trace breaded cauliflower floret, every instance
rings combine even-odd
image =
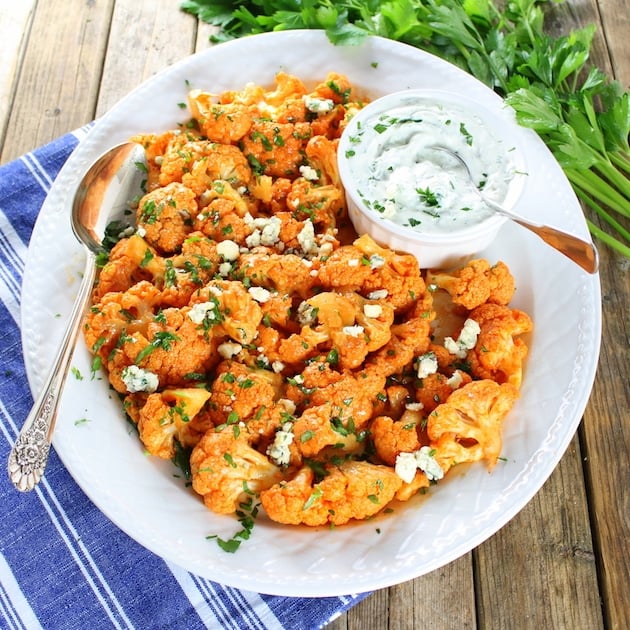
[[[169,254],[179,251],[184,240],[191,231],[192,218],[196,216],[198,208],[195,194],[189,189],[176,181],[163,187],[150,192],[140,200],[137,213],[137,221],[138,229],[143,231],[145,240],[162,253]]]
[[[503,420],[519,396],[517,388],[508,383],[500,385],[489,379],[471,382],[452,393],[444,404],[439,405],[428,417],[427,432],[432,447],[436,450],[435,457],[444,472],[456,463],[462,463],[486,460],[490,469],[496,464],[501,451],[502,443],[501,435]]]
[[[203,497],[205,505],[214,512],[222,514],[230,514],[236,511],[241,500],[246,494],[257,493],[273,486],[283,479],[282,470],[271,462],[266,456],[257,451],[249,445],[246,433],[241,431],[237,438],[230,427],[221,431],[209,430],[192,450],[190,461],[194,490]]]
[[[512,298],[515,290],[514,278],[506,265],[501,261],[491,266],[486,259],[473,259],[464,266],[452,272],[427,270],[426,284],[447,291],[454,303],[471,310],[482,304],[487,302],[496,304],[507,305]]]
[[[266,513],[272,520],[286,524],[317,526],[328,524],[342,525],[353,519],[362,520],[374,515],[386,507],[402,484],[402,480],[396,475],[392,468],[361,461],[347,461],[337,466],[326,466],[327,477],[315,484],[314,473],[309,467],[303,467],[291,481],[278,484],[261,492],[261,501]]]
[[[167,389],[159,393],[153,393],[149,395],[144,406],[140,409],[137,423],[140,439],[150,454],[166,459],[172,459],[176,453],[175,439],[183,446],[189,448],[195,446],[211,425],[207,417],[198,415],[200,411],[210,396],[210,392],[200,388],[180,388],[178,389]]]
[[[493,304],[484,304],[471,311],[470,318],[479,324],[480,330],[475,347],[467,354],[467,359],[470,364],[472,374],[478,378],[491,378],[499,383],[508,382],[519,389],[522,381],[523,363],[528,351],[527,346],[524,341],[516,336],[530,332],[533,326],[531,318],[522,311],[505,306]]]

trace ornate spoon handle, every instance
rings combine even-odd
[[[9,456],[8,463],[8,473],[12,482],[17,489],[24,492],[32,490],[41,479],[47,463],[60,396],[64,385],[88,298],[94,282],[96,269],[94,256],[89,252],[79,292],[58,351],[44,385],[43,389],[26,419]]]

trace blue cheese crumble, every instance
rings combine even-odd
[[[156,391],[159,385],[159,381],[158,376],[154,373],[134,365],[123,368],[121,376],[128,392],[133,393],[144,392],[151,393]]]

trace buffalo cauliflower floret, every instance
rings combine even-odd
[[[381,348],[368,357],[366,364],[369,368],[385,376],[390,376],[401,372],[412,364],[416,357],[426,352],[429,348],[431,328],[429,320],[425,318],[411,318],[401,323],[391,325],[391,339]]]
[[[213,94],[196,89],[189,91],[188,104],[193,117],[197,120],[201,130],[211,141],[226,144],[231,144],[239,141],[249,130],[252,124],[252,108],[242,103],[235,102],[229,103],[219,103]]]
[[[370,422],[370,431],[372,440],[379,459],[389,466],[394,466],[398,455],[403,452],[413,452],[420,448],[420,444],[416,430],[421,418],[418,411],[406,412],[397,422],[388,416],[378,416]]]
[[[362,251],[353,245],[344,245],[334,250],[321,266],[318,273],[319,281],[323,286],[340,291],[360,291],[368,282],[369,277],[373,272],[369,263],[369,259],[364,256]]]
[[[212,189],[215,181],[228,182],[236,191],[241,187],[247,187],[253,179],[253,175],[247,159],[236,146],[225,144],[211,143],[208,148],[208,153],[192,163],[186,173],[182,174],[182,183],[192,190],[203,203],[203,193]]]
[[[496,304],[507,305],[512,298],[515,290],[514,278],[506,265],[501,261],[491,266],[486,259],[476,259],[470,261],[464,266],[452,272],[427,270],[426,279],[427,285],[447,291],[454,303],[471,310],[480,305],[487,302]]]
[[[454,390],[472,381],[471,376],[467,373],[460,370],[455,370],[451,376],[438,372],[429,375],[421,379],[416,389],[415,396],[417,402],[421,404],[426,414],[434,410],[438,405],[447,400]]]
[[[249,445],[247,435],[242,431],[237,437],[230,428],[222,431],[209,430],[193,449],[190,459],[193,489],[203,497],[204,503],[213,513],[230,514],[235,512],[241,499],[247,494],[262,492],[284,479],[281,468],[275,465],[265,456]]]
[[[283,123],[262,119],[254,120],[248,132],[240,141],[240,147],[255,172],[274,177],[294,177],[299,175],[299,167],[303,162],[306,143],[312,134],[309,124],[304,122],[290,123]]]
[[[201,329],[208,332],[216,328],[214,332],[215,336],[222,332],[230,337],[237,344],[246,345],[251,343],[257,335],[257,329],[262,317],[262,311],[259,305],[252,297],[242,283],[234,281],[213,280],[204,287],[195,292],[190,301],[190,311],[187,316]]]
[[[301,257],[293,254],[282,254],[253,252],[248,254],[244,254],[239,257],[234,273],[235,276],[242,277],[252,284],[285,294],[295,292],[299,295],[307,296],[318,279],[311,274],[311,269]]]
[[[295,335],[280,344],[280,352],[295,350],[324,347],[334,349],[341,369],[354,369],[362,364],[367,354],[385,345],[390,339],[390,330],[394,315],[393,308],[388,304],[376,304],[355,293],[322,292],[301,303],[298,312],[298,317],[304,324],[299,335]],[[306,357],[310,353],[303,353]]]
[[[485,304],[478,307],[471,312],[470,317],[479,324],[480,330],[475,346],[467,355],[467,359],[470,364],[471,372],[476,378],[490,378],[500,383],[507,382],[519,388],[522,381],[523,363],[527,353],[527,346],[524,341],[516,336],[531,332],[533,324],[530,317],[522,311],[505,306],[493,304]]]
[[[396,475],[392,468],[363,461],[347,461],[337,466],[326,466],[326,476],[320,481],[316,483],[313,471],[307,467],[302,468],[290,481],[277,484],[261,492],[261,501],[266,513],[272,520],[286,524],[304,524],[310,526],[319,526],[327,524],[342,525],[353,519],[361,520],[371,517],[386,507],[402,484],[402,480]]]
[[[139,411],[137,424],[140,438],[149,453],[164,459],[172,459],[176,453],[175,440],[188,449],[195,446],[211,425],[207,417],[197,415],[210,397],[210,392],[200,388],[178,388],[150,394],[143,406]]]
[[[161,387],[175,387],[184,385],[188,382],[190,374],[204,374],[213,368],[218,362],[217,346],[220,340],[212,336],[188,317],[186,309],[167,308],[147,324],[145,331],[124,335],[107,358],[107,367],[111,384],[118,392],[125,393],[129,391],[124,379],[125,369],[133,365],[157,375]]]
[[[209,413],[214,424],[218,426],[228,422],[247,421],[255,416],[257,411],[262,408],[271,408],[279,397],[282,378],[280,376],[268,371],[256,368],[252,368],[233,360],[225,360],[217,367],[211,388],[212,400]]]
[[[109,292],[118,292],[125,291],[139,281],[153,281],[159,284],[164,275],[165,269],[165,261],[147,241],[138,234],[134,234],[128,238],[121,239],[114,246],[110,252],[108,261],[101,270],[94,291],[94,300],[98,299]]]
[[[83,327],[84,338],[88,347],[105,365],[110,354],[114,350],[122,336],[139,332],[146,334],[149,323],[153,321],[160,294],[158,289],[148,281],[140,281],[124,292],[113,292],[107,293],[88,311]]]
[[[179,183],[174,182],[161,188],[151,191],[140,200],[137,212],[137,221],[138,229],[142,231],[147,242],[163,253],[169,254],[180,250],[182,243],[191,231],[192,220],[197,214],[198,207],[195,195],[192,191]]]
[[[333,185],[324,185],[312,182],[300,176],[293,183],[291,189],[286,198],[287,209],[297,218],[303,220],[308,218],[321,231],[327,230],[332,231],[338,225],[339,221],[345,214],[345,203],[343,194],[341,189]]]
[[[376,291],[387,291],[386,300],[395,307],[397,311],[409,309],[427,293],[426,286],[420,272],[417,259],[411,254],[400,253],[378,246],[369,235],[363,235],[354,241],[354,246],[362,252],[363,259],[367,261],[367,265],[370,272],[362,286],[362,293],[364,294]]]
[[[489,379],[471,382],[452,393],[446,402],[436,407],[428,417],[427,432],[432,447],[436,449],[435,458],[445,472],[454,464],[486,460],[491,469],[496,463],[501,451],[502,444],[501,433],[503,421],[518,397],[518,390],[508,382],[500,385]]]

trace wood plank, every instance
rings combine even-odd
[[[105,60],[96,113],[97,117],[101,115],[133,89],[160,71],[194,52],[197,24],[196,19],[192,16],[176,9],[171,0],[117,0],[113,14],[107,54]]]
[[[476,563],[479,625],[480,629],[501,628],[571,628],[577,630],[590,630],[602,627],[596,568],[584,491],[578,440],[574,438],[568,451],[541,490],[519,514],[475,552]]]
[[[79,0],[68,0],[61,11],[57,0],[38,0],[32,21],[32,25],[10,116],[2,152],[2,161],[8,161],[73,129],[77,128],[93,119],[107,37],[114,0],[104,0],[98,3]]]
[[[630,558],[626,548],[630,535],[630,489],[626,481],[630,478],[630,389],[627,384],[630,373],[630,330],[622,315],[630,312],[630,261],[600,244],[600,275],[602,287],[603,327],[599,367],[591,397],[580,429],[595,548],[599,557],[599,575],[604,619],[607,629],[626,629],[630,621],[630,602],[627,591],[630,580]],[[627,90],[630,83],[630,62],[629,19],[625,0],[600,1],[587,3],[572,2],[567,6],[561,5],[556,9],[563,23],[576,26],[598,22],[598,31],[590,60],[609,75],[618,79]],[[621,219],[626,228],[630,230],[630,221]]]
[[[34,7],[36,0],[25,0],[19,3],[1,3],[0,8],[0,40],[2,44],[2,61],[0,65],[0,147],[6,131],[9,114],[11,110],[13,93],[19,72],[20,64],[25,48]]]

